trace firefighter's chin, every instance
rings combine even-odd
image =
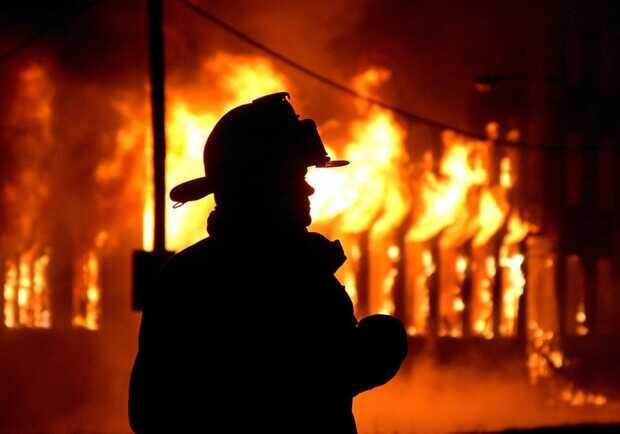
[[[309,226],[312,222],[311,214],[309,207],[308,208],[292,210],[289,214],[291,218],[291,222],[296,226],[302,227],[304,228]]]
[[[293,225],[301,228],[305,228],[309,226],[312,222],[310,210],[310,206],[309,202],[308,202],[289,210],[288,214]]]

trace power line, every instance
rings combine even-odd
[[[350,96],[391,111],[411,121],[427,125],[437,129],[453,131],[462,135],[486,141],[492,141],[497,145],[507,147],[558,150],[568,149],[566,145],[557,146],[553,145],[532,143],[517,141],[511,141],[503,139],[489,139],[486,135],[451,125],[413,113],[403,108],[360,93],[349,87],[343,85],[303,65],[278,51],[271,48],[250,36],[244,33],[188,0],[179,0],[183,5],[201,17],[210,21],[224,30],[296,70]],[[600,149],[605,147],[598,145],[582,145],[571,148],[576,150],[593,149]]]
[[[59,23],[55,21],[53,21],[26,38],[20,43],[0,55],[0,63],[6,60],[20,52],[24,49],[56,30],[63,24],[70,24],[94,6],[98,2],[95,0],[86,4],[69,17]]]

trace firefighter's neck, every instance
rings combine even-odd
[[[262,204],[248,201],[241,202],[218,204],[209,216],[207,227],[210,237],[241,240],[260,239],[294,240],[305,235],[307,231],[306,227],[309,222],[302,217],[293,213],[287,213],[276,207],[266,207]]]

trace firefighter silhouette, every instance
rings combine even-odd
[[[207,221],[208,237],[175,255],[164,266],[146,297],[141,325],[138,352],[132,373],[129,402],[130,424],[135,433],[180,432],[356,433],[351,401],[356,394],[388,382],[396,374],[407,353],[407,338],[401,323],[391,316],[373,315],[357,323],[350,298],[334,274],[346,259],[340,243],[306,230],[311,221],[309,197],[314,191],[304,178],[308,167],[331,168],[346,165],[348,161],[334,161],[328,156],[312,119],[300,120],[291,106],[288,93],[282,92],[263,97],[229,111],[218,122],[206,141],[204,153],[205,176],[176,186],[169,195],[180,204],[214,194],[216,206]]]

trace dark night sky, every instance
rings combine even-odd
[[[271,47],[345,84],[358,72],[367,66],[382,65],[393,71],[392,82],[380,93],[382,98],[420,114],[466,127],[465,105],[472,92],[473,77],[480,73],[515,72],[551,73],[555,67],[550,49],[550,38],[561,14],[559,2],[485,1],[466,2],[426,1],[279,1],[266,3],[254,0],[242,0],[231,7],[231,1],[196,2],[216,15]],[[77,81],[108,86],[140,86],[146,79],[146,25],[145,2],[128,2],[111,0],[99,2],[67,26],[35,43],[2,65],[5,75],[7,69],[41,56],[51,59],[62,73]],[[169,70],[171,74],[192,69],[200,59],[217,48],[240,52],[257,53],[254,49],[190,12],[178,1],[166,1]],[[58,17],[70,16],[86,2],[55,2],[55,8],[37,8],[34,2],[10,6],[2,13],[3,33],[0,45],[3,51]],[[321,85],[304,97],[313,108],[337,94]],[[278,64],[285,73],[302,83],[308,80]]]

